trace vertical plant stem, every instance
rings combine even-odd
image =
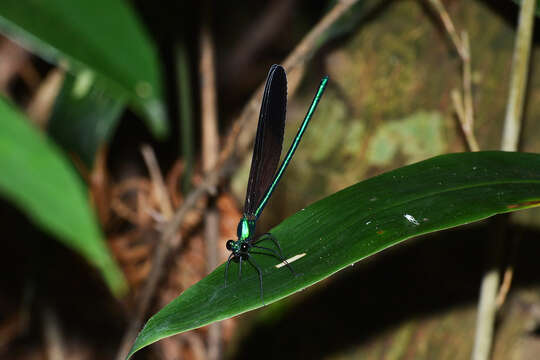
[[[463,73],[462,80],[463,78],[464,106],[464,110],[465,120],[462,126],[467,142],[471,151],[479,151],[480,149],[474,134],[474,109],[472,91],[472,79],[471,62],[469,40],[467,32],[463,31],[461,36],[462,44]]]
[[[530,52],[533,29],[536,0],[522,0],[516,42],[514,51],[510,84],[510,90],[505,121],[501,148],[505,151],[517,151],[519,140],[528,73]],[[484,275],[481,288],[474,347],[472,356],[472,360],[483,360],[488,359],[491,352],[495,316],[497,308],[496,299],[500,279],[500,275],[495,262],[495,266],[490,266]],[[489,244],[493,251],[487,251],[493,261],[500,258],[503,246],[503,237],[495,238],[495,244]],[[492,260],[488,262],[494,264]]]
[[[527,80],[529,72],[529,63],[531,44],[533,32],[534,18],[536,0],[523,0],[521,4],[521,9],[519,17],[518,32],[516,38],[516,42],[513,56],[511,77],[510,84],[510,92],[507,107],[501,149],[504,151],[517,151],[522,119],[524,101],[525,100]]]
[[[204,173],[208,173],[217,165],[219,158],[219,141],[217,119],[217,98],[213,40],[209,26],[210,22],[210,10],[207,1],[204,6],[205,10],[203,14],[204,18],[202,24],[200,35],[200,78],[201,100],[202,132],[202,149],[203,169]],[[212,198],[205,215],[204,229],[206,244],[207,272],[209,273],[217,267],[219,261],[218,256],[219,222],[219,213]],[[221,323],[212,323],[209,328],[207,346],[207,358],[210,360],[216,360],[221,358]]]
[[[505,151],[517,151],[521,126],[523,110],[523,105],[525,101],[525,94],[527,86],[527,79],[529,75],[529,61],[531,49],[531,42],[533,33],[534,17],[534,13],[536,4],[536,0],[523,0],[521,3],[521,9],[519,16],[518,32],[516,38],[516,44],[512,61],[512,72],[510,80],[510,93],[508,97],[508,104],[506,108],[506,117],[504,123],[503,136],[501,149]]]
[[[191,81],[189,59],[185,41],[183,40],[177,45],[176,52],[176,64],[177,82],[179,95],[180,121],[179,127],[180,131],[179,137],[181,142],[181,156],[184,160],[184,173],[181,186],[183,193],[187,193],[190,189],[191,183],[191,178],[193,170],[193,159],[194,155],[193,146],[193,118],[191,88]]]
[[[496,313],[496,296],[498,289],[500,278],[498,269],[504,240],[499,231],[494,231],[491,237],[485,241],[486,247],[485,253],[487,260],[485,271],[481,283],[476,325],[474,346],[471,358],[474,360],[487,360],[490,356],[492,346]],[[504,228],[503,220],[497,219],[489,223],[496,228]]]
[[[59,322],[59,318],[53,308],[48,305],[45,305],[42,311],[43,330],[46,354],[47,354],[47,359],[52,360],[62,360],[66,358],[66,351],[64,343],[65,342],[62,330]]]

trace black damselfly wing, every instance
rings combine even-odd
[[[261,201],[274,178],[281,154],[286,114],[287,90],[287,84],[286,75],[283,67],[273,64],[269,71],[264,91],[261,107],[250,172],[248,183],[244,208],[244,213],[248,218],[253,217]]]

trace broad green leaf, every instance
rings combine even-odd
[[[78,252],[99,269],[113,293],[120,295],[126,290],[126,284],[121,272],[115,263],[105,243],[95,217],[89,205],[85,187],[65,156],[45,137],[30,125],[29,121],[4,100],[0,98],[0,195],[8,199],[37,224],[50,232],[66,245]]]
[[[77,77],[67,74],[61,91],[56,100],[53,111],[48,124],[48,132],[54,140],[64,148],[77,154],[84,162],[88,168],[92,168],[97,149],[110,138],[115,129],[124,106],[124,102],[118,98],[112,98],[100,88],[95,86],[92,76],[89,72],[83,72]]]
[[[68,68],[76,72],[91,70],[97,75],[96,79],[114,96],[118,96],[122,100],[127,99],[134,109],[144,116],[156,136],[163,136],[168,132],[163,103],[162,82],[157,53],[145,30],[128,3],[124,0],[46,0],[1,0],[0,5],[0,31],[19,41],[48,60],[58,62],[62,60],[67,62]]]
[[[270,232],[279,240],[287,258],[305,255],[291,264],[300,276],[293,276],[286,267],[276,268],[277,261],[268,256],[252,255],[263,271],[264,301],[269,304],[303,289],[366,257],[412,237],[472,222],[497,214],[540,205],[540,155],[523,153],[481,152],[443,155],[389,172],[359,183],[317,202],[288,218]],[[163,338],[237,315],[262,306],[259,289],[259,282],[256,271],[247,264],[243,267],[241,280],[236,276],[237,264],[232,263],[230,269],[228,285],[224,285],[224,265],[190,288],[162,309],[148,321],[133,345],[130,356],[139,349]]]

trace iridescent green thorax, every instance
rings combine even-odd
[[[242,243],[252,238],[255,232],[255,220],[253,219],[249,219],[244,215],[241,219],[239,223],[237,228],[237,232],[238,242]]]

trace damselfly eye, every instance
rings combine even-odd
[[[240,250],[243,252],[247,252],[249,248],[247,243],[242,243],[240,247]]]
[[[229,240],[226,242],[226,246],[227,250],[231,251],[233,250],[234,242],[233,240]]]

